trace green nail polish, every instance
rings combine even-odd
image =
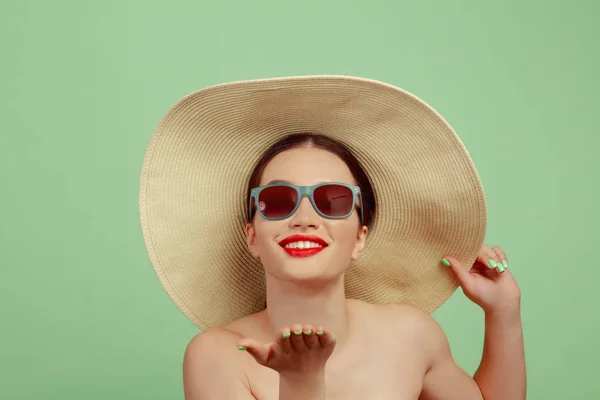
[[[508,268],[508,264],[506,260],[502,260],[502,264],[506,270]]]
[[[295,335],[301,335],[302,334],[302,330],[298,330],[300,331],[293,331]]]
[[[498,264],[497,270],[501,273],[504,272],[505,269],[503,265],[502,264]]]
[[[445,266],[449,267],[452,264],[445,258],[444,257],[441,261]]]
[[[311,335],[312,331],[313,330],[306,330],[302,332],[306,335]]]
[[[498,266],[498,265],[493,259],[489,259],[491,260],[488,260],[488,264],[493,268],[497,268]]]
[[[320,336],[322,336],[324,332],[320,331],[316,331],[315,333]]]
[[[284,339],[288,339],[291,335],[291,333],[289,332],[287,333],[283,333],[282,336]]]
[[[244,351],[248,349],[244,346],[238,346],[237,349],[240,350]]]

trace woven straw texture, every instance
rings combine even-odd
[[[483,188],[469,154],[456,134],[438,113],[417,97],[398,88],[376,81],[344,76],[307,76],[237,82],[210,87],[188,95],[173,106],[159,124],[148,146],[142,169],[139,200],[142,231],[151,262],[162,285],[180,310],[199,328],[220,327],[235,319],[263,309],[265,296],[264,272],[260,263],[251,256],[244,237],[246,185],[255,163],[270,144],[291,133],[308,132],[328,135],[344,143],[356,155],[372,181],[378,206],[378,212],[361,258],[350,265],[346,274],[346,296],[375,303],[406,302],[431,313],[448,299],[459,286],[451,272],[440,263],[441,256],[449,252],[471,266],[485,238],[486,210]]]

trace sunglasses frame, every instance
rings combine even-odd
[[[308,197],[313,209],[322,217],[328,219],[344,219],[349,217],[354,212],[355,208],[356,198],[359,197],[359,205],[361,223],[364,222],[362,197],[360,187],[353,185],[335,182],[327,182],[309,186],[300,186],[284,183],[276,183],[258,187],[251,189],[248,213],[249,219],[252,219],[253,205],[263,219],[270,221],[274,221],[286,219],[290,217],[296,212],[304,196]],[[352,202],[353,206],[348,214],[341,216],[329,216],[322,213],[315,204],[314,197],[314,191],[318,188],[329,185],[342,186],[348,188],[353,195]],[[298,199],[292,211],[287,215],[277,218],[270,218],[265,216],[260,209],[258,202],[259,195],[264,189],[272,187],[280,187],[282,186],[294,189],[298,195]]]

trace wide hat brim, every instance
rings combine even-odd
[[[139,198],[142,232],[152,265],[162,285],[180,310],[199,328],[221,327],[233,320],[262,310],[266,301],[264,268],[248,251],[244,234],[247,182],[256,162],[268,146],[287,135],[301,132],[327,135],[345,144],[357,158],[369,176],[374,189],[378,210],[362,256],[348,267],[345,279],[347,297],[374,303],[407,303],[431,313],[447,300],[459,286],[455,277],[440,261],[444,254],[453,254],[468,266],[472,265],[483,242],[486,225],[486,208],[483,188],[471,158],[455,131],[435,110],[414,95],[391,85],[367,79],[339,76],[306,76],[237,82],[214,86],[190,94],[175,104],[161,120],[150,141],[142,168]]]

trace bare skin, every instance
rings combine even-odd
[[[295,365],[307,354],[316,353],[316,359],[308,363],[300,363],[303,375],[299,376],[296,387],[292,376],[290,384],[297,396],[292,398],[320,398],[319,384],[316,388],[306,385],[316,380],[310,373],[317,373],[324,367],[324,399],[417,399],[421,393],[424,377],[430,362],[425,339],[422,334],[432,329],[433,322],[419,311],[411,307],[402,305],[378,306],[347,299],[347,305],[351,320],[352,330],[343,348],[336,348],[326,364],[319,358],[327,353],[322,347],[312,351],[297,350],[295,345],[289,352],[296,356],[287,358]],[[276,371],[257,362],[253,356],[236,349],[234,344],[249,345],[248,337],[256,338],[259,343],[271,343],[275,340],[288,343],[297,338],[304,341],[318,337],[313,330],[310,335],[292,335],[288,340],[270,337],[264,329],[266,311],[234,322],[224,329],[207,331],[196,338],[198,342],[192,342],[188,350],[189,354],[197,352],[196,360],[200,362],[202,352],[206,358],[201,340],[203,334],[213,335],[220,345],[211,351],[228,372],[224,375],[208,371],[209,366],[189,365],[190,373],[196,367],[201,370],[195,383],[201,386],[208,384],[224,388],[234,384],[238,386],[238,392],[215,392],[232,395],[227,398],[276,400],[280,398],[279,375]],[[327,340],[325,349],[333,350],[335,340]],[[190,399],[211,398],[189,396]],[[188,386],[189,393],[193,393],[193,388]]]
[[[253,255],[262,261],[267,279],[267,310],[235,321],[223,328],[206,330],[188,344],[184,360],[184,386],[187,399],[336,400],[366,399],[476,400],[525,399],[525,374],[520,313],[520,292],[509,269],[501,273],[487,265],[489,260],[507,260],[501,248],[484,246],[471,272],[449,254],[447,258],[467,297],[482,307],[486,314],[486,334],[482,364],[473,378],[454,363],[445,334],[431,316],[409,305],[374,305],[344,298],[344,272],[352,260],[357,260],[364,247],[367,229],[361,225],[355,212],[345,220],[323,219],[316,213],[306,198],[295,214],[283,221],[267,221],[257,217],[246,228],[249,248]],[[280,153],[265,168],[261,184],[276,180],[286,180],[299,185],[309,185],[324,181],[355,183],[345,163],[335,155],[319,149],[299,148]],[[300,259],[291,257],[277,244],[281,239],[296,233],[316,234],[327,243],[326,249],[313,256]]]

